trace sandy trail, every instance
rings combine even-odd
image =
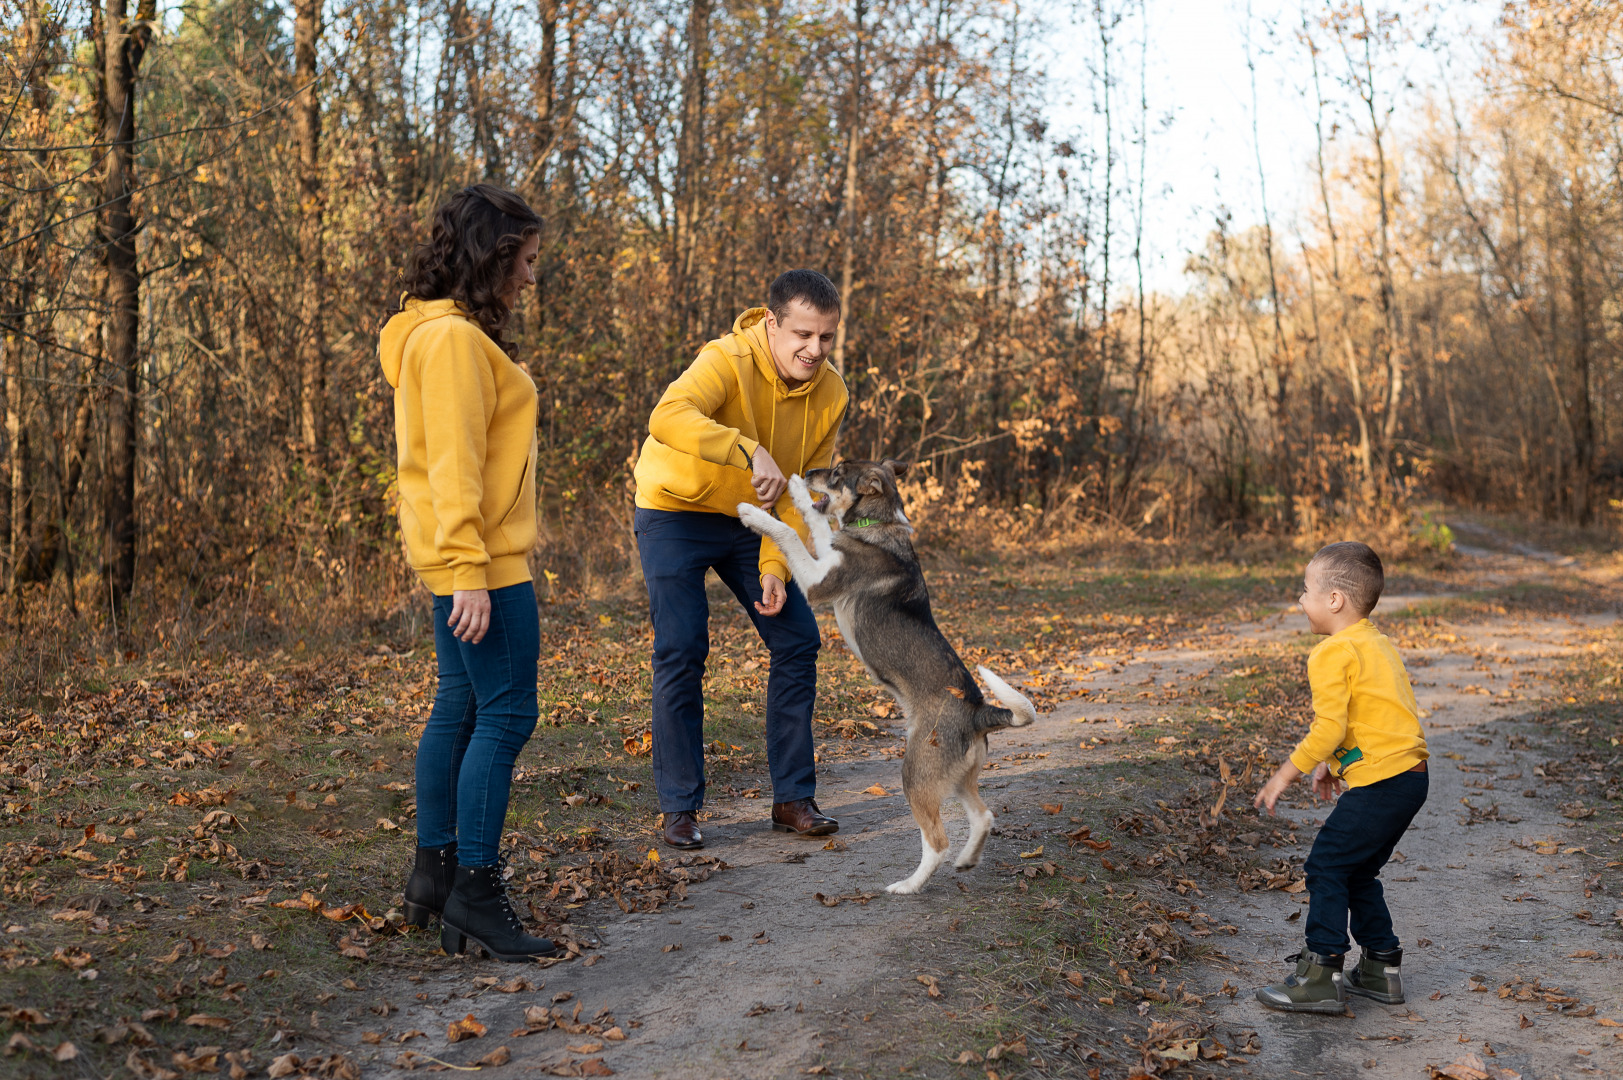
[[[1623,1072],[1623,1043],[1598,1023],[1497,996],[1501,983],[1535,977],[1623,1022],[1623,968],[1607,928],[1615,900],[1586,896],[1575,848],[1617,857],[1610,836],[1560,815],[1561,797],[1533,777],[1548,731],[1526,722],[1550,687],[1542,676],[1551,661],[1573,650],[1573,633],[1606,620],[1504,619],[1454,629],[1461,642],[1408,653],[1434,753],[1431,798],[1384,877],[1406,949],[1407,1006],[1387,1007],[1356,998],[1352,1020],[1272,1014],[1249,998],[1252,988],[1277,978],[1301,941],[1295,896],[1206,885],[1205,911],[1242,931],[1219,941],[1220,958],[1179,972],[1206,1000],[1219,1037],[1258,1032],[1261,1054],[1210,1065],[1220,1073],[1347,1077],[1377,1065],[1409,1076],[1473,1049],[1530,1077]],[[823,769],[819,803],[843,822],[836,846],[771,833],[766,802],[740,799],[713,801],[706,850],[731,866],[656,915],[598,914],[599,961],[555,966],[539,974],[544,991],[508,995],[471,986],[474,975],[510,976],[521,969],[484,963],[387,987],[383,996],[402,1009],[375,1028],[429,1033],[407,1046],[453,1063],[469,1062],[501,1042],[515,1055],[507,1071],[603,1058],[617,1075],[678,1078],[762,1078],[801,1075],[825,1054],[875,1037],[863,1019],[889,996],[922,991],[901,954],[929,955],[932,934],[972,897],[988,900],[996,887],[992,867],[1011,860],[1020,840],[994,835],[981,868],[962,875],[943,869],[918,897],[893,897],[883,889],[917,865],[919,839],[900,790],[900,757],[878,751]],[[1094,700],[1071,700],[1029,728],[996,736],[982,791],[1005,827],[1018,829],[1076,766],[1109,762],[1116,746],[1080,750],[1077,737],[1163,716],[1168,706],[1135,695],[1231,667],[1236,656],[1307,631],[1300,614],[1281,614],[1203,637],[1200,646],[1076,658]],[[554,1032],[514,1039],[524,1008],[563,994],[583,1004],[581,1020],[609,1010],[629,1037],[594,1050],[597,1039]],[[1484,574],[1515,579],[1548,571],[1548,560],[1486,552],[1477,558]],[[492,1033],[470,1043],[446,1044],[445,1025],[472,1012]],[[356,1046],[370,1076],[388,1073],[399,1050]],[[1497,798],[1503,819],[1462,827],[1464,796],[1484,810]],[[1306,826],[1326,812],[1299,804],[1283,813]],[[1297,846],[1269,854],[1305,856],[1313,831],[1306,827]],[[960,811],[948,821],[955,848],[968,830]],[[1242,991],[1231,999],[1215,991],[1227,980]],[[1472,975],[1481,975],[1486,993],[1467,989]],[[848,898],[826,908],[813,894]],[[1414,598],[1390,597],[1388,610]]]

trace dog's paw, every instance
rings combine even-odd
[[[804,515],[811,512],[812,502],[809,491],[802,475],[797,473],[792,475],[788,481],[787,489],[793,503]]]
[[[759,507],[749,503],[740,503],[737,508],[740,520],[748,527],[757,532],[764,532],[775,520],[772,515]]]
[[[910,879],[906,879],[892,884],[886,887],[886,891],[893,894],[902,895],[914,894],[918,892],[921,886],[915,883]]]
[[[966,856],[962,856],[953,863],[956,870],[963,871],[969,870],[975,868],[981,860],[981,856],[978,854],[972,857]]]

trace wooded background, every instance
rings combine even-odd
[[[1580,524],[1615,524],[1622,490],[1623,9],[1607,4],[1510,2],[1492,41],[1472,43],[1469,82],[1392,98],[1390,68],[1400,49],[1447,48],[1375,5],[1310,3],[1276,38],[1311,57],[1320,124],[1302,153],[1318,198],[1241,229],[1218,219],[1176,296],[1143,288],[1146,145],[1156,137],[1142,61],[1155,42],[1154,11],[1138,0],[1104,0],[1039,14],[1006,0],[694,1],[496,0],[208,0],[158,11],[153,0],[0,0],[0,409],[0,559],[9,619],[71,608],[91,624],[163,643],[342,610],[377,616],[411,592],[393,524],[391,395],[375,360],[376,332],[398,299],[401,264],[440,198],[481,179],[519,190],[546,219],[538,280],[511,333],[539,386],[543,546],[536,559],[542,589],[578,588],[628,572],[629,468],[654,400],[694,354],[791,265],[824,269],[849,301],[835,356],[853,394],[841,451],[927,462],[910,494],[921,517],[990,522],[1006,537],[1105,527],[1156,537],[1260,531],[1312,540],[1369,530],[1411,534],[1417,495]],[[1052,80],[1037,64],[1044,37],[1062,31],[1092,50],[1075,61],[1097,122],[1080,132],[1052,128]]]

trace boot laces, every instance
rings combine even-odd
[[[502,908],[509,924],[521,933],[523,932],[523,925],[507,893],[506,875],[509,868],[509,862],[505,852],[498,852],[498,861],[495,867],[494,884]]]

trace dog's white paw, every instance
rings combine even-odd
[[[740,503],[737,507],[740,519],[746,526],[757,532],[762,532],[776,520],[770,514],[759,507],[749,503]]]
[[[966,856],[962,856],[954,862],[954,868],[961,871],[972,869],[978,865],[982,857],[978,854],[972,857]]]
[[[811,497],[803,476],[797,473],[790,477],[788,483],[788,489],[793,505],[801,512],[804,517],[808,517],[813,513]]]
[[[915,883],[910,879],[906,879],[892,884],[886,887],[886,892],[894,894],[903,895],[914,894],[918,892],[921,886]]]

